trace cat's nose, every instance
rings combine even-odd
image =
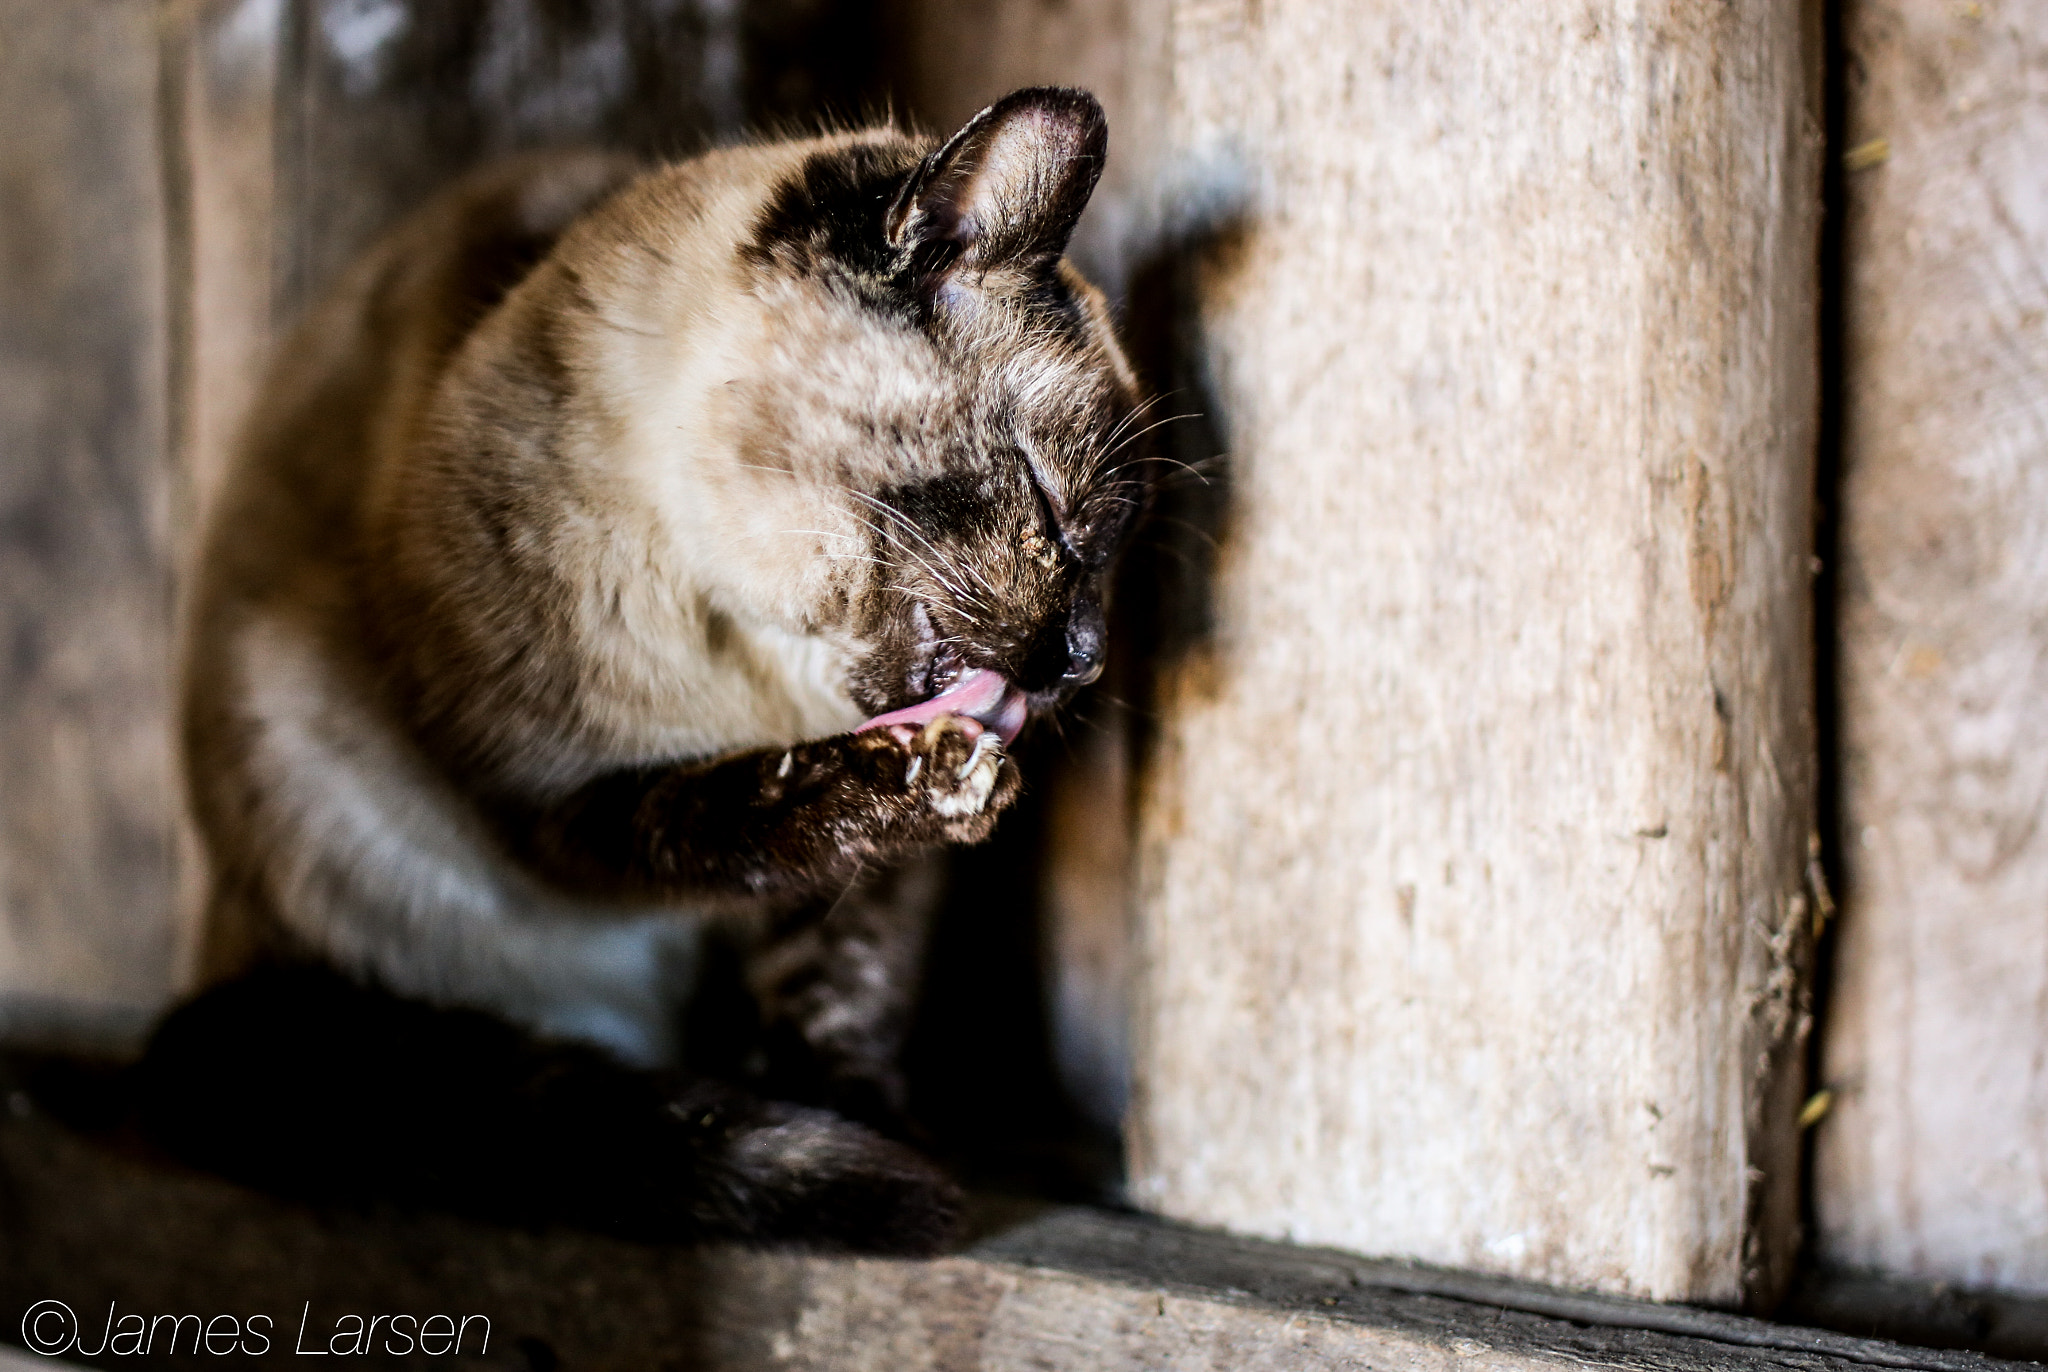
[[[1106,636],[1101,606],[1091,597],[1083,597],[1071,606],[1064,620],[1054,619],[1042,625],[1027,651],[1022,654],[1013,671],[1015,681],[1027,691],[1060,693],[1072,691],[1093,681],[1102,673]]]
[[[1056,619],[1044,624],[1013,670],[1014,679],[1026,690],[1036,693],[1066,693],[1094,681],[1102,672],[1106,637],[1101,607],[1091,598],[1084,598],[1073,603],[1063,621]]]
[[[1069,617],[1066,632],[1068,662],[1062,677],[1062,685],[1072,687],[1084,686],[1099,678],[1103,669],[1105,654],[1105,629],[1101,607],[1091,600],[1085,600],[1076,604]]]

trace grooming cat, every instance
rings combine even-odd
[[[895,1066],[918,970],[933,846],[981,840],[1022,785],[1006,745],[1101,669],[1103,583],[1146,491],[1120,444],[1137,392],[1100,297],[1062,257],[1106,153],[1101,109],[1083,92],[1036,88],[990,106],[940,147],[889,128],[730,148],[650,172],[598,155],[536,157],[475,177],[413,218],[367,257],[300,331],[270,385],[216,515],[191,625],[184,713],[189,782],[214,873],[201,994],[161,1025],[142,1067],[148,1132],[188,1160],[302,1195],[416,1200],[496,1217],[582,1223],[651,1236],[735,1235],[917,1251],[945,1240],[959,1199],[943,1172],[886,1133],[901,1102]],[[709,977],[736,966],[751,1026],[702,1013]]]

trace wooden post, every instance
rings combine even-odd
[[[158,18],[155,0],[0,0],[0,289],[0,826],[0,1034],[101,1044],[132,1038],[172,985],[178,944],[173,895],[178,782],[168,747],[174,482],[168,455],[167,308]]]
[[[272,245],[278,223],[277,132],[284,11],[282,0],[202,0],[176,11],[166,33],[166,69],[171,79],[171,174],[181,187],[171,237],[175,265],[172,307],[178,327],[174,377],[179,394],[178,465],[183,481],[181,523],[194,547],[204,511],[230,460],[239,427],[258,392],[269,360],[276,312]]]
[[[1864,1],[1847,8],[1849,92],[1842,631],[1845,844],[1848,872],[1824,1065],[1835,1108],[1819,1127],[1816,1208],[1827,1262],[1961,1285],[2048,1293],[2048,839],[2048,325],[2048,193],[2040,171],[2048,134],[2048,3],[1931,6]]]
[[[1810,582],[1819,139],[1817,15],[1793,3],[1558,10],[1300,0],[1110,0],[1062,9],[1050,37],[1024,2],[975,11],[935,1],[911,9],[912,91],[936,114],[955,115],[1019,80],[1109,81],[1113,155],[1090,265],[1117,285],[1146,257],[1179,252],[1189,327],[1182,361],[1226,453],[1211,602],[1163,607],[1209,634],[1168,659],[1139,733],[1135,1103],[1129,1117],[1133,1196],[1147,1207],[1205,1224],[1664,1298],[1767,1302],[1783,1287],[1796,1238],[1797,1140],[1812,915],[1804,878],[1814,775]],[[1114,902],[1099,893],[1097,843],[1054,855],[1054,926],[1097,963]],[[966,48],[963,29],[1021,39]]]
[[[1172,9],[1172,109],[1177,148],[1215,226],[1198,268],[1199,331],[1231,473],[1209,640],[1166,672],[1158,744],[1141,779],[1141,966],[1131,1150],[1134,1194],[1149,1208],[1201,1223],[1666,1299],[1769,1302],[1789,1275],[1795,1224],[1813,754],[1809,579],[1815,349],[1818,29],[1794,3],[1549,7],[1185,1]]]

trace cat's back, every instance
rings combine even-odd
[[[268,938],[255,889],[265,853],[252,815],[279,784],[260,764],[267,746],[303,753],[282,743],[300,713],[319,731],[375,736],[361,619],[351,583],[363,559],[365,489],[381,452],[404,439],[460,344],[553,247],[569,224],[636,173],[632,161],[602,153],[564,152],[513,159],[465,179],[407,218],[353,266],[297,327],[272,365],[213,509],[187,612],[181,725],[191,799],[215,869],[215,895],[204,959],[208,976],[239,968]]]
[[[360,531],[362,484],[376,456],[416,424],[450,357],[474,328],[547,255],[573,220],[631,178],[637,164],[616,155],[579,151],[530,155],[495,165],[460,182],[411,215],[354,265],[296,329],[275,362],[242,440],[212,521],[201,594],[208,600],[289,594],[294,564],[309,568],[345,557]]]

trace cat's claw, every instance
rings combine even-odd
[[[964,717],[948,716],[928,723],[920,739],[934,759],[934,765],[944,770],[935,772],[927,786],[933,811],[947,818],[960,818],[981,813],[986,807],[1006,759],[999,735]],[[971,740],[965,756],[956,760],[956,740]]]
[[[946,819],[959,819],[981,814],[987,807],[1007,758],[999,735],[969,717],[947,714],[927,721],[913,743],[912,769],[921,761],[924,795],[933,811]]]

